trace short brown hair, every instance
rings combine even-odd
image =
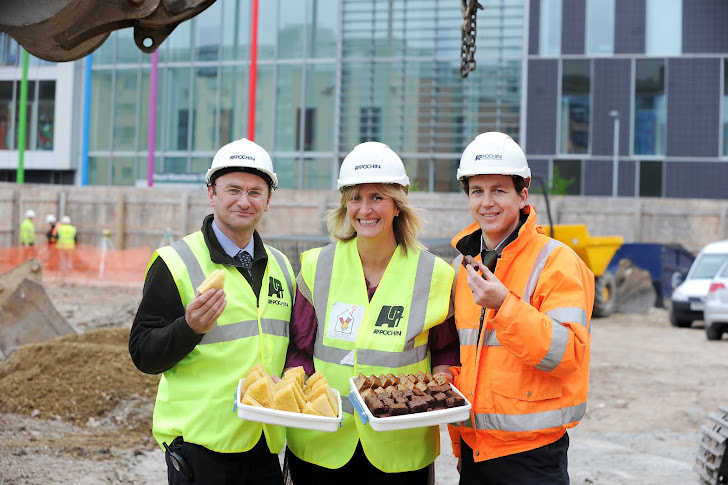
[[[516,175],[510,175],[514,185],[516,192],[519,193],[526,187],[526,179],[520,176]],[[459,183],[461,188],[467,196],[469,193],[469,177],[465,177],[461,179],[460,178]]]

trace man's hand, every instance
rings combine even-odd
[[[193,331],[198,334],[203,334],[209,331],[213,326],[222,313],[226,305],[225,294],[224,290],[212,289],[202,294],[198,294],[186,307],[185,316],[186,322]]]
[[[482,263],[478,262],[479,269],[482,273],[482,277],[471,265],[467,267],[468,276],[466,280],[472,291],[474,300],[479,306],[498,310],[508,294],[508,290],[492,272],[485,266]]]

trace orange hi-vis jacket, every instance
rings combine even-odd
[[[457,387],[472,404],[470,420],[448,426],[455,456],[460,456],[460,443],[463,439],[473,451],[475,463],[538,448],[559,440],[568,428],[576,426],[585,413],[588,387],[590,352],[590,322],[594,298],[594,275],[571,248],[545,235],[542,227],[536,225],[534,207],[528,206],[522,211],[527,217],[515,239],[502,250],[494,274],[510,291],[500,308],[486,310],[482,330],[478,330],[482,308],[475,303],[467,279],[467,270],[460,264],[462,255],[455,259],[457,274],[454,291],[455,317],[460,343],[461,367],[452,369]],[[456,236],[451,243],[463,254],[473,256],[480,262],[480,241],[483,234],[477,224],[473,223]]]

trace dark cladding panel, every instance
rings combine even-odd
[[[533,0],[530,2],[529,15],[529,21],[530,25],[527,27],[529,30],[529,55],[539,55],[540,23],[540,0]]]
[[[586,8],[584,0],[563,0],[562,7],[562,54],[584,54],[585,50],[585,22]]]
[[[592,149],[592,155],[613,155],[614,120],[610,115],[610,111],[617,110],[620,116],[619,139],[619,154],[629,156],[630,105],[631,81],[631,63],[629,59],[594,59],[593,93]]]
[[[590,160],[585,163],[584,186],[584,195],[589,196],[612,196],[612,162],[601,160]]]
[[[646,20],[645,16],[646,8],[646,4],[645,0],[615,0],[615,54],[632,54],[645,52],[645,30]]]
[[[726,180],[728,180],[728,161],[709,162],[683,161],[685,162],[669,162],[665,164],[666,178],[665,196],[673,198],[687,198],[726,199]]]
[[[669,117],[667,125],[667,156],[718,157],[719,144],[721,63],[719,59],[680,59],[670,58],[668,64],[667,96],[668,94],[667,111]]]
[[[526,131],[526,153],[549,154],[554,154],[556,145],[557,93],[558,60],[530,60],[528,66],[527,122]]]
[[[725,54],[728,50],[728,2],[724,0],[693,0],[684,3],[683,14],[682,46],[683,53],[712,53]]]

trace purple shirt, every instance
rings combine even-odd
[[[285,368],[303,366],[305,371],[309,375],[314,374],[313,353],[317,330],[317,320],[314,307],[297,289],[296,296],[291,318],[290,333],[290,339],[286,359]],[[429,329],[428,345],[431,355],[431,364],[433,368],[438,365],[460,366],[459,353],[459,343],[454,318],[449,316],[443,323]],[[375,293],[377,287],[369,287],[367,281],[369,301]]]

